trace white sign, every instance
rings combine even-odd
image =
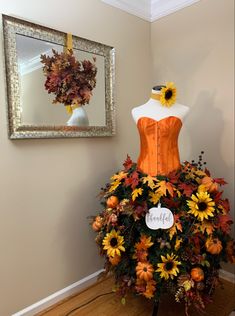
[[[157,208],[155,207],[151,208],[146,215],[145,218],[146,225],[151,229],[153,230],[162,229],[168,229],[172,227],[174,223],[174,217],[172,213],[169,209],[161,207],[161,204],[159,203]]]

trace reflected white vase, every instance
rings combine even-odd
[[[89,122],[87,114],[85,110],[82,106],[79,107],[73,110],[73,112],[70,118],[67,122],[67,126],[89,126]]]

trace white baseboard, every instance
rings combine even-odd
[[[229,272],[222,269],[219,271],[219,277],[232,283],[235,284],[235,274]]]
[[[68,297],[95,283],[97,280],[97,276],[105,270],[102,269],[82,279],[63,289],[47,297],[20,311],[13,314],[11,315],[14,316],[32,316],[42,311],[51,306]]]

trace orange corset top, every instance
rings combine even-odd
[[[175,170],[179,169],[180,165],[180,161],[178,147],[178,137],[180,130],[182,126],[182,122],[179,117],[174,116],[170,116],[157,121],[151,118],[146,117],[142,117],[138,120],[137,125],[139,131],[140,137],[140,153],[137,164],[139,170],[142,172],[152,176],[159,175],[166,175]]]

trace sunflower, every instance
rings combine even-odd
[[[161,257],[162,263],[159,263],[157,264],[158,268],[156,271],[156,272],[160,272],[160,276],[161,278],[165,278],[167,281],[169,278],[173,279],[179,272],[178,265],[181,265],[181,262],[177,261],[177,256],[176,256],[172,253],[170,256],[168,253],[166,257],[162,256]]]
[[[102,243],[104,247],[102,248],[105,250],[107,250],[107,255],[110,257],[115,257],[115,255],[116,255],[120,256],[121,254],[120,250],[121,251],[125,252],[125,249],[123,245],[124,243],[124,237],[119,235],[120,232],[116,232],[114,229],[109,233],[107,233]]]
[[[215,207],[215,202],[210,198],[210,194],[208,192],[204,192],[203,190],[201,191],[196,193],[196,195],[192,194],[191,199],[191,201],[188,201],[187,204],[188,205],[190,209],[188,212],[196,217],[200,220],[203,221],[204,219],[208,219],[208,215],[209,216],[213,217],[214,216],[213,212],[215,211],[214,205]]]
[[[176,93],[177,91],[175,86],[173,82],[167,82],[165,88],[164,86],[161,90],[161,94],[160,99],[161,104],[167,107],[171,107],[176,101]]]

